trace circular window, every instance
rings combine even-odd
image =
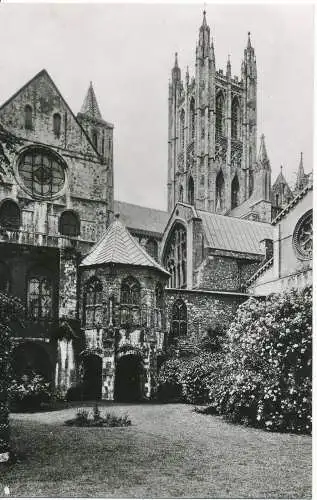
[[[58,194],[64,186],[65,182],[65,171],[62,160],[55,154],[44,149],[38,148],[30,148],[23,152],[19,160],[18,170],[25,187],[32,195],[49,198]]]
[[[312,210],[310,210],[301,217],[296,225],[293,237],[293,243],[296,250],[299,256],[304,259],[312,259],[313,241],[313,217]]]

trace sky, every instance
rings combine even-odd
[[[214,41],[217,69],[225,69],[227,58],[230,53],[233,75],[240,75],[241,62],[249,30],[257,59],[258,81],[258,137],[264,133],[274,181],[282,164],[284,174],[290,184],[294,183],[301,151],[304,156],[304,167],[306,172],[312,171],[313,151],[313,48],[313,29],[314,13],[312,5],[290,4],[202,4],[191,4],[12,4],[0,3],[0,103],[5,101],[41,69],[46,68],[75,114],[79,111],[91,80],[95,90],[103,118],[114,124],[114,178],[116,199],[160,209],[167,208],[167,158],[168,84],[176,50],[179,55],[179,64],[184,76],[187,65],[192,76],[195,60],[195,48],[204,7]]]

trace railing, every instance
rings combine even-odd
[[[73,237],[56,234],[45,234],[47,233],[23,229],[8,229],[0,226],[0,243],[10,243],[23,245],[40,246],[59,248],[73,248],[79,250],[88,250],[96,240],[85,240],[80,237]]]

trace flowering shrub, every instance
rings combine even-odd
[[[50,388],[50,384],[44,380],[44,378],[40,375],[34,373],[28,376],[24,375],[19,381],[13,380],[9,388],[9,395],[10,405],[13,410],[18,411],[33,410],[40,409],[42,403],[47,403],[53,397]]]
[[[222,358],[218,355],[209,353],[203,353],[192,358],[183,363],[180,375],[180,383],[182,387],[182,392],[185,402],[194,403],[200,404],[208,402],[209,398],[211,379],[216,371],[219,370],[219,362]]]
[[[180,399],[182,398],[181,372],[182,366],[185,363],[181,359],[176,358],[170,359],[163,363],[158,375],[158,390],[157,395],[160,400],[165,401]]]
[[[232,421],[264,428],[268,430],[307,433],[311,433],[311,391],[312,379],[311,375],[312,349],[312,291],[310,287],[299,291],[292,291],[279,295],[273,295],[262,301],[252,298],[241,305],[234,320],[229,329],[224,348],[225,355],[220,373],[210,380],[210,399],[212,408]]]
[[[109,412],[104,416],[102,415],[97,403],[96,403],[91,411],[87,410],[86,408],[82,408],[77,410],[75,418],[64,421],[67,426],[87,427],[126,427],[131,425],[131,421],[128,415],[121,416],[117,416]]]

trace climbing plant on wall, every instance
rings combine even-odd
[[[10,297],[0,292],[0,462],[8,460],[10,447],[9,442],[9,424],[8,417],[9,413],[8,406],[8,389],[10,382],[10,364],[11,342],[11,331],[15,324],[20,323],[24,315],[23,307],[19,299],[12,297]]]

